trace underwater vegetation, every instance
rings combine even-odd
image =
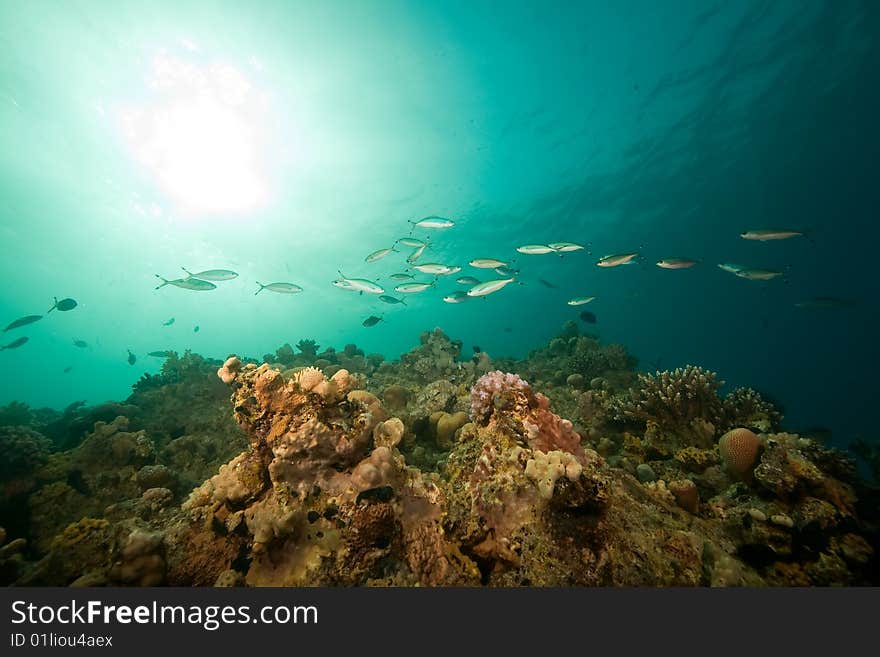
[[[721,396],[718,375],[693,365],[644,375],[622,345],[604,344],[569,321],[557,336],[521,360],[494,358],[477,347],[471,357],[462,354],[462,343],[436,329],[422,333],[417,345],[394,361],[349,344],[337,351],[305,338],[257,361],[236,354],[222,361],[168,351],[160,374],[139,379],[127,400],[88,407],[79,402],[60,412],[13,403],[0,409],[0,518],[0,582],[20,585],[333,586],[813,586],[878,584],[878,482],[861,480],[849,455],[785,430],[782,412],[753,389],[739,388]],[[876,465],[878,456],[864,447],[862,457]]]

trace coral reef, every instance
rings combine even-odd
[[[228,586],[300,585],[487,586],[728,586],[877,584],[878,496],[843,453],[781,429],[782,414],[757,392],[742,387],[720,398],[718,377],[693,365],[652,375],[634,373],[635,362],[620,345],[605,345],[568,323],[560,334],[522,360],[494,359],[476,349],[472,359],[461,360],[461,344],[437,329],[423,333],[417,347],[393,362],[349,344],[339,351],[306,340],[284,345],[260,364],[238,355],[219,362],[189,353],[169,355],[160,374],[139,381],[126,403],[74,404],[61,413],[11,404],[0,411],[17,426],[0,426],[0,442],[7,457],[0,471],[6,504],[0,534],[0,582],[23,585]],[[860,450],[866,462],[877,456],[867,445]]]

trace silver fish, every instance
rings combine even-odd
[[[595,299],[595,296],[587,296],[583,297],[576,297],[568,301],[567,305],[573,306],[577,306],[582,305],[589,303]]]
[[[582,250],[586,247],[575,243],[567,242],[554,242],[547,245],[548,246],[555,251],[561,253],[570,252],[578,250]]]
[[[429,283],[408,283],[397,286],[393,289],[398,292],[406,294],[422,292],[430,287],[434,286],[434,282]]]
[[[469,276],[463,276],[456,279],[456,283],[464,285],[471,285],[471,286],[479,284],[481,281],[475,277]]]
[[[408,247],[417,248],[424,247],[427,245],[427,241],[424,241],[416,238],[409,237],[398,238],[397,243],[398,243]]]
[[[530,244],[515,248],[518,252],[529,255],[535,255],[542,254],[553,253],[556,251],[548,245]]]
[[[719,263],[717,266],[721,269],[726,272],[735,274],[740,271],[744,270],[749,268],[747,266],[729,263]]]
[[[763,229],[746,231],[740,234],[741,238],[754,241],[760,241],[781,240],[805,235],[802,232],[778,228],[772,228],[770,229]]]
[[[508,266],[501,266],[494,269],[494,270],[498,275],[506,278],[516,276],[521,271],[518,269],[514,269]]]
[[[390,279],[396,281],[403,281],[415,278],[413,275],[406,273],[396,273],[389,276]]]
[[[603,256],[596,264],[601,267],[614,267],[631,263],[633,259],[638,256],[638,253],[627,253],[623,254],[615,254]]]
[[[230,270],[218,269],[205,270],[194,274],[182,266],[181,269],[187,273],[190,278],[212,281],[222,281],[231,280],[238,277],[238,273]]]
[[[455,304],[464,302],[472,298],[468,296],[467,292],[461,291],[456,291],[449,295],[442,298],[445,303]]]
[[[505,279],[493,280],[478,284],[467,291],[467,295],[471,297],[485,296],[501,289],[510,283],[514,282],[515,278],[507,278]]]
[[[415,262],[423,253],[426,247],[422,246],[416,249],[411,255],[406,258],[406,262],[411,264]]]
[[[434,229],[447,229],[452,227],[456,224],[451,220],[437,216],[429,216],[415,222],[411,221],[409,222],[415,227]]]
[[[691,267],[698,263],[698,261],[684,258],[672,257],[674,258],[666,258],[659,260],[656,264],[656,266],[667,269],[682,269]]]
[[[390,304],[402,304],[406,305],[405,300],[401,299],[387,295],[382,295],[378,297],[380,301]]]
[[[476,268],[487,269],[493,269],[495,268],[509,265],[509,263],[507,262],[492,258],[477,258],[469,262],[469,265]]]
[[[217,286],[213,283],[196,278],[166,279],[156,274],[155,276],[163,282],[154,289],[159,289],[167,285],[175,286],[184,289],[196,291],[207,291],[215,289]]]
[[[339,287],[363,293],[376,294],[384,294],[385,290],[380,286],[373,282],[366,279],[354,278],[347,278],[340,270],[339,273],[343,282],[344,281],[346,285],[336,285]]]
[[[365,258],[365,262],[370,263],[375,262],[385,257],[395,249],[391,248],[385,248],[376,251],[372,253]]]
[[[437,263],[424,263],[426,264],[414,265],[413,268],[423,273],[439,275],[445,275],[457,273],[461,270],[461,267],[455,266],[450,266]]]
[[[764,281],[773,279],[783,275],[783,273],[779,271],[760,269],[742,269],[735,272],[735,275],[742,278],[750,280],[757,280]]]
[[[275,292],[289,294],[294,294],[302,292],[303,288],[295,284],[286,282],[276,282],[265,285],[256,280],[259,289],[255,292],[255,296],[265,289]]]

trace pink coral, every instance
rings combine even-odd
[[[495,370],[480,377],[471,389],[471,411],[470,415],[472,420],[484,423],[489,419],[494,409],[496,397],[505,392],[515,390],[530,393],[530,388],[528,383],[516,374],[510,373],[505,373]]]

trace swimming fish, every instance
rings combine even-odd
[[[781,240],[799,236],[804,236],[803,232],[796,231],[778,228],[773,228],[769,229],[749,230],[740,234],[741,238],[754,241],[760,241]]]
[[[406,305],[404,300],[394,297],[387,295],[383,295],[378,297],[380,301],[390,304],[402,304]]]
[[[720,269],[726,272],[735,274],[740,271],[744,270],[749,268],[747,266],[735,264],[727,263],[721,263],[717,265]]]
[[[413,283],[407,283],[396,286],[394,290],[400,293],[406,293],[404,294],[422,292],[430,287],[434,286],[435,282],[427,283],[421,283],[415,282]]]
[[[443,302],[454,304],[461,303],[466,301],[470,298],[466,292],[462,291],[456,291],[451,294],[442,298]]]
[[[375,262],[385,257],[395,249],[391,248],[385,248],[375,251],[370,254],[365,258],[365,262],[370,263]]]
[[[39,320],[44,316],[41,315],[28,315],[20,318],[14,321],[5,327],[2,332],[4,332],[27,325],[35,322]]]
[[[735,272],[735,275],[748,280],[759,280],[763,281],[772,279],[783,275],[783,273],[779,271],[760,269],[742,269]]]
[[[464,285],[471,285],[471,286],[479,284],[481,281],[475,277],[469,276],[463,276],[456,279],[456,283]]]
[[[373,282],[365,279],[355,278],[348,278],[340,270],[341,281],[334,281],[334,285],[341,288],[359,292],[373,294],[384,294],[385,290],[380,286]],[[337,285],[337,283],[345,283],[341,285]]]
[[[154,289],[159,289],[167,285],[175,286],[184,289],[196,291],[207,291],[215,289],[217,286],[213,283],[196,278],[166,279],[156,274],[155,276],[163,282]]]
[[[603,256],[596,264],[601,267],[614,267],[631,263],[633,259],[638,256],[638,253],[627,253],[623,254],[615,254]]]
[[[517,251],[524,254],[531,255],[553,253],[556,251],[548,245],[529,244],[515,248]]]
[[[341,289],[352,291],[358,291],[354,287],[348,280],[344,279],[336,279],[331,283],[335,286]]]
[[[170,350],[163,351],[151,351],[146,355],[153,357],[158,357],[163,358],[168,357],[174,354],[174,352]]]
[[[510,283],[514,282],[515,278],[507,278],[505,279],[491,280],[477,285],[468,290],[466,294],[471,297],[485,296],[501,289]]]
[[[850,307],[856,304],[854,301],[830,297],[815,297],[810,299],[794,303],[795,307],[803,309],[829,309]]]
[[[128,352],[128,356],[127,361],[130,365],[134,365],[135,361],[137,360],[135,355],[129,350],[127,350]]]
[[[674,258],[665,258],[656,262],[656,266],[667,269],[682,269],[691,267],[698,263],[698,261],[684,258],[672,257]]]
[[[205,270],[194,274],[182,266],[181,269],[187,273],[190,278],[192,278],[209,281],[222,281],[231,280],[238,277],[238,273],[231,270],[217,269]]]
[[[286,282],[277,282],[264,285],[258,281],[256,281],[259,288],[255,294],[256,295],[260,293],[264,288],[274,292],[289,294],[294,294],[302,292],[303,288],[295,284]]]
[[[14,341],[4,346],[0,347],[0,351],[8,349],[14,349],[19,347],[25,344],[29,339],[28,337],[20,337]]]
[[[500,266],[493,269],[498,275],[506,278],[509,277],[513,277],[519,274],[520,270],[512,268],[508,266]]]
[[[575,243],[567,242],[556,242],[546,245],[555,251],[561,253],[569,252],[584,249],[585,247],[581,245]]]
[[[596,316],[592,312],[586,311],[582,311],[579,315],[580,319],[587,323],[595,324],[597,320]]]
[[[72,366],[68,366],[63,369],[63,373],[66,374],[70,372],[73,369]]]
[[[54,297],[54,303],[53,307],[48,310],[47,313],[57,308],[60,311],[68,311],[73,309],[77,306],[77,302],[71,298],[66,298],[58,301],[57,297]]]
[[[175,320],[175,318],[173,317],[169,319],[162,323],[163,326],[169,326],[174,324]]]
[[[370,327],[374,326],[380,322],[384,318],[372,315],[366,319],[361,323],[365,327]]]
[[[597,297],[594,296],[586,296],[582,297],[577,297],[573,298],[567,302],[567,305],[574,306],[584,305],[591,302]]]
[[[80,339],[77,339],[73,340],[74,347],[75,346],[79,348],[87,348],[88,344],[84,341]]]
[[[451,220],[437,216],[429,216],[417,221],[409,221],[415,227],[434,229],[447,229],[452,227],[456,224]]]
[[[481,348],[477,345],[473,345],[472,348],[474,353],[481,353]]]
[[[390,279],[396,281],[403,281],[415,278],[412,274],[404,273],[396,273],[389,276]]]
[[[456,273],[462,270],[460,266],[450,266],[437,263],[424,263],[426,264],[414,265],[413,268],[423,273],[438,275],[447,275]]]
[[[398,239],[396,243],[399,243],[405,246],[415,248],[421,248],[426,246],[428,242],[416,238],[410,237],[404,237]]]
[[[469,265],[476,268],[488,269],[492,269],[503,266],[507,266],[509,263],[501,260],[490,258],[477,258],[469,262]]]
[[[558,289],[558,286],[544,279],[539,279],[539,282],[546,287],[553,289]]]
[[[194,334],[195,333],[199,332],[200,328],[197,324],[193,329]]]
[[[406,262],[411,264],[415,262],[423,253],[426,247],[422,246],[416,249],[411,255],[406,258]]]

